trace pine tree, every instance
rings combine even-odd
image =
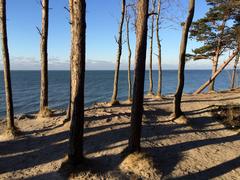
[[[231,29],[228,24],[228,21],[232,20],[233,16],[233,12],[234,6],[231,0],[207,0],[207,3],[210,7],[208,11],[204,17],[200,19],[193,23],[190,33],[190,38],[195,39],[199,42],[203,42],[203,46],[200,47],[193,50],[194,55],[191,57],[195,60],[202,59],[210,59],[212,62],[212,75],[214,75],[217,70],[219,58],[226,50],[230,48],[231,44],[229,36]],[[209,90],[213,92],[215,81],[213,80],[209,86]]]

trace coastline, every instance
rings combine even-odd
[[[148,163],[145,170],[140,167],[136,167],[127,160],[122,157],[121,153],[126,147],[129,134],[129,125],[131,109],[130,104],[124,104],[112,107],[108,106],[107,103],[99,103],[85,109],[85,113],[84,154],[91,164],[91,168],[83,171],[78,171],[71,179],[87,179],[91,178],[104,179],[129,178],[138,177],[152,179],[159,177],[166,178],[173,178],[177,177],[188,178],[194,177],[201,178],[207,178],[212,177],[214,173],[221,178],[234,177],[236,178],[240,176],[240,169],[237,162],[240,162],[239,155],[240,141],[239,130],[232,130],[227,128],[212,116],[210,107],[216,105],[239,104],[240,100],[240,89],[215,93],[194,95],[184,95],[182,107],[188,119],[187,125],[180,125],[168,120],[168,117],[171,113],[172,101],[172,97],[168,96],[161,100],[150,98],[145,98],[144,107],[142,141],[143,152],[148,156],[130,157],[142,161],[140,164]],[[64,111],[56,110],[52,118],[34,119],[24,118],[17,121],[17,125],[22,132],[17,138],[11,141],[1,139],[0,146],[1,150],[0,157],[0,179],[43,178],[66,179],[60,170],[62,164],[66,158],[68,144],[69,122],[63,124],[64,118]],[[2,135],[4,128],[4,122],[0,122],[0,134]],[[222,167],[222,163],[228,171],[222,175]]]

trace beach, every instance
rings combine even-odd
[[[168,118],[172,111],[172,95],[165,96],[164,99],[157,99],[153,97],[145,97],[144,108],[141,144],[142,148],[141,154],[131,157],[125,157],[124,150],[128,144],[128,139],[130,131],[130,121],[131,107],[127,102],[122,102],[121,105],[112,107],[105,103],[98,103],[85,109],[84,148],[84,154],[86,158],[85,167],[77,167],[74,173],[68,174],[68,168],[64,166],[64,162],[67,158],[68,146],[68,139],[70,122],[64,122],[65,114],[65,110],[54,110],[53,116],[49,118],[36,119],[35,114],[16,116],[16,126],[20,129],[21,133],[12,140],[8,140],[3,135],[5,125],[5,121],[1,121],[0,128],[1,139],[0,140],[0,179],[104,179],[191,179],[238,179],[240,176],[240,159],[239,155],[240,143],[239,129],[230,129],[223,125],[220,120],[212,116],[212,107],[219,105],[239,104],[240,100],[240,89],[236,89],[231,91],[195,95],[185,94],[182,100],[182,108],[188,120],[186,124],[178,124],[172,121]]]

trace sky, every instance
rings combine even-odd
[[[8,40],[10,56],[11,69],[16,70],[38,70],[40,67],[40,37],[36,27],[41,28],[41,8],[39,0],[7,0],[7,22]],[[118,24],[121,12],[121,0],[86,0],[87,6],[87,16],[86,20],[87,24],[86,45],[86,65],[88,70],[96,70],[113,69],[116,59],[117,45],[114,38],[117,34],[118,30]],[[49,57],[49,70],[65,70],[69,69],[70,44],[70,36],[69,13],[63,8],[68,6],[68,0],[49,0],[50,7],[49,18],[48,59]],[[179,46],[181,39],[181,32],[180,21],[184,21],[187,13],[186,8],[188,5],[188,0],[171,0],[177,2],[178,6],[172,6],[165,12],[167,20],[163,21],[163,27],[160,32],[160,36],[162,44],[163,69],[176,69],[178,65],[178,60]],[[205,0],[196,0],[196,6],[194,20],[202,17],[208,9]],[[210,67],[210,61],[207,60],[199,62],[191,62],[187,64],[187,68],[194,69],[202,69]],[[127,57],[128,53],[126,43],[123,44],[123,53],[121,61],[121,69],[126,69],[127,65]],[[135,34],[131,28],[130,38],[133,51],[135,46]],[[193,41],[189,41],[188,48],[188,52],[200,44]],[[156,68],[157,58],[155,55],[153,59],[154,68]],[[154,39],[154,47],[153,51],[157,53],[156,39]],[[178,23],[172,23],[173,17],[177,17]],[[148,65],[149,54],[147,50],[147,63]],[[2,69],[2,60],[0,63],[0,69]],[[133,55],[132,62],[134,61],[134,53]],[[124,39],[126,38],[124,33]],[[171,25],[171,27],[166,26]]]

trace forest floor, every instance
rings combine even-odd
[[[0,121],[0,179],[102,179],[216,179],[240,179],[240,137],[239,130],[232,130],[227,128],[216,118],[212,116],[211,109],[212,105],[240,104],[240,89],[216,93],[195,95],[184,95],[183,100],[182,108],[188,119],[188,123],[184,125],[177,124],[168,119],[172,109],[172,96],[167,96],[162,100],[150,98],[145,98],[141,145],[142,147],[142,154],[136,154],[126,157],[122,152],[127,146],[130,129],[130,105],[124,104],[110,108],[106,103],[100,103],[86,109],[85,113],[84,154],[87,159],[85,168],[80,167],[68,177],[67,168],[61,165],[66,159],[68,147],[69,122],[62,124],[64,117],[64,111],[55,111],[53,117],[42,119],[36,119],[30,116],[23,116],[17,117],[16,123],[22,133],[13,140],[7,140],[3,134],[5,125],[4,121]]]

